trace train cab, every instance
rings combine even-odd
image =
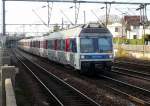
[[[79,58],[80,68],[81,72],[88,72],[95,71],[95,67],[97,66],[102,68],[103,69],[110,70],[113,62],[113,50],[112,35],[107,28],[99,26],[88,26],[85,28],[83,28],[80,34],[79,46],[80,60]]]

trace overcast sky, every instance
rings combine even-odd
[[[42,8],[43,6],[47,6],[47,3],[41,2],[6,2],[6,24],[32,24],[41,23],[42,25],[42,21],[37,17],[33,11],[34,10],[41,18],[46,24],[47,22],[47,8]],[[63,18],[66,23],[68,21],[60,11],[63,11],[73,23],[74,21],[74,8],[68,8],[75,5],[72,3],[54,3],[53,6],[51,21],[51,23],[61,23],[62,19]],[[104,6],[106,6],[103,4],[80,4],[80,8],[78,20],[78,23],[83,23],[83,11],[87,12],[86,13],[86,22],[93,21],[97,21],[97,19],[91,11],[91,10],[95,12],[97,15],[99,17],[103,15],[105,15],[105,8],[103,9],[99,9]],[[138,5],[112,5],[111,7],[110,14],[117,15],[121,17],[122,15],[120,14],[125,13],[126,13],[130,15],[139,15],[139,11],[135,11],[135,9],[139,7]],[[132,0],[133,3],[134,2],[150,2],[149,0]],[[150,6],[147,7],[147,13],[149,18],[150,10]],[[115,0],[116,2],[118,1],[125,2],[132,1],[130,0]],[[113,1],[111,0],[103,0],[106,1]],[[103,1],[101,0],[96,0],[99,1]],[[51,7],[51,2],[50,5]]]

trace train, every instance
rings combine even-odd
[[[79,26],[50,33],[48,36],[35,37],[31,38],[25,38],[18,41],[18,48],[30,53],[43,57],[55,62],[60,63],[64,65],[73,67],[74,69],[79,71],[81,73],[95,73],[95,67],[98,66],[105,70],[111,70],[112,65],[114,60],[113,51],[112,35],[108,29],[104,26],[100,24],[96,24],[90,23],[88,24]]]

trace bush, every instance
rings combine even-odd
[[[113,38],[113,43],[118,44],[118,43],[121,44],[126,44],[139,45],[143,45],[144,43],[143,44],[144,40],[143,38],[141,39],[133,39],[119,38]]]

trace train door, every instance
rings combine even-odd
[[[76,65],[75,60],[76,60],[77,46],[76,39],[74,38],[72,39],[70,39],[70,62],[71,66],[75,67]]]

